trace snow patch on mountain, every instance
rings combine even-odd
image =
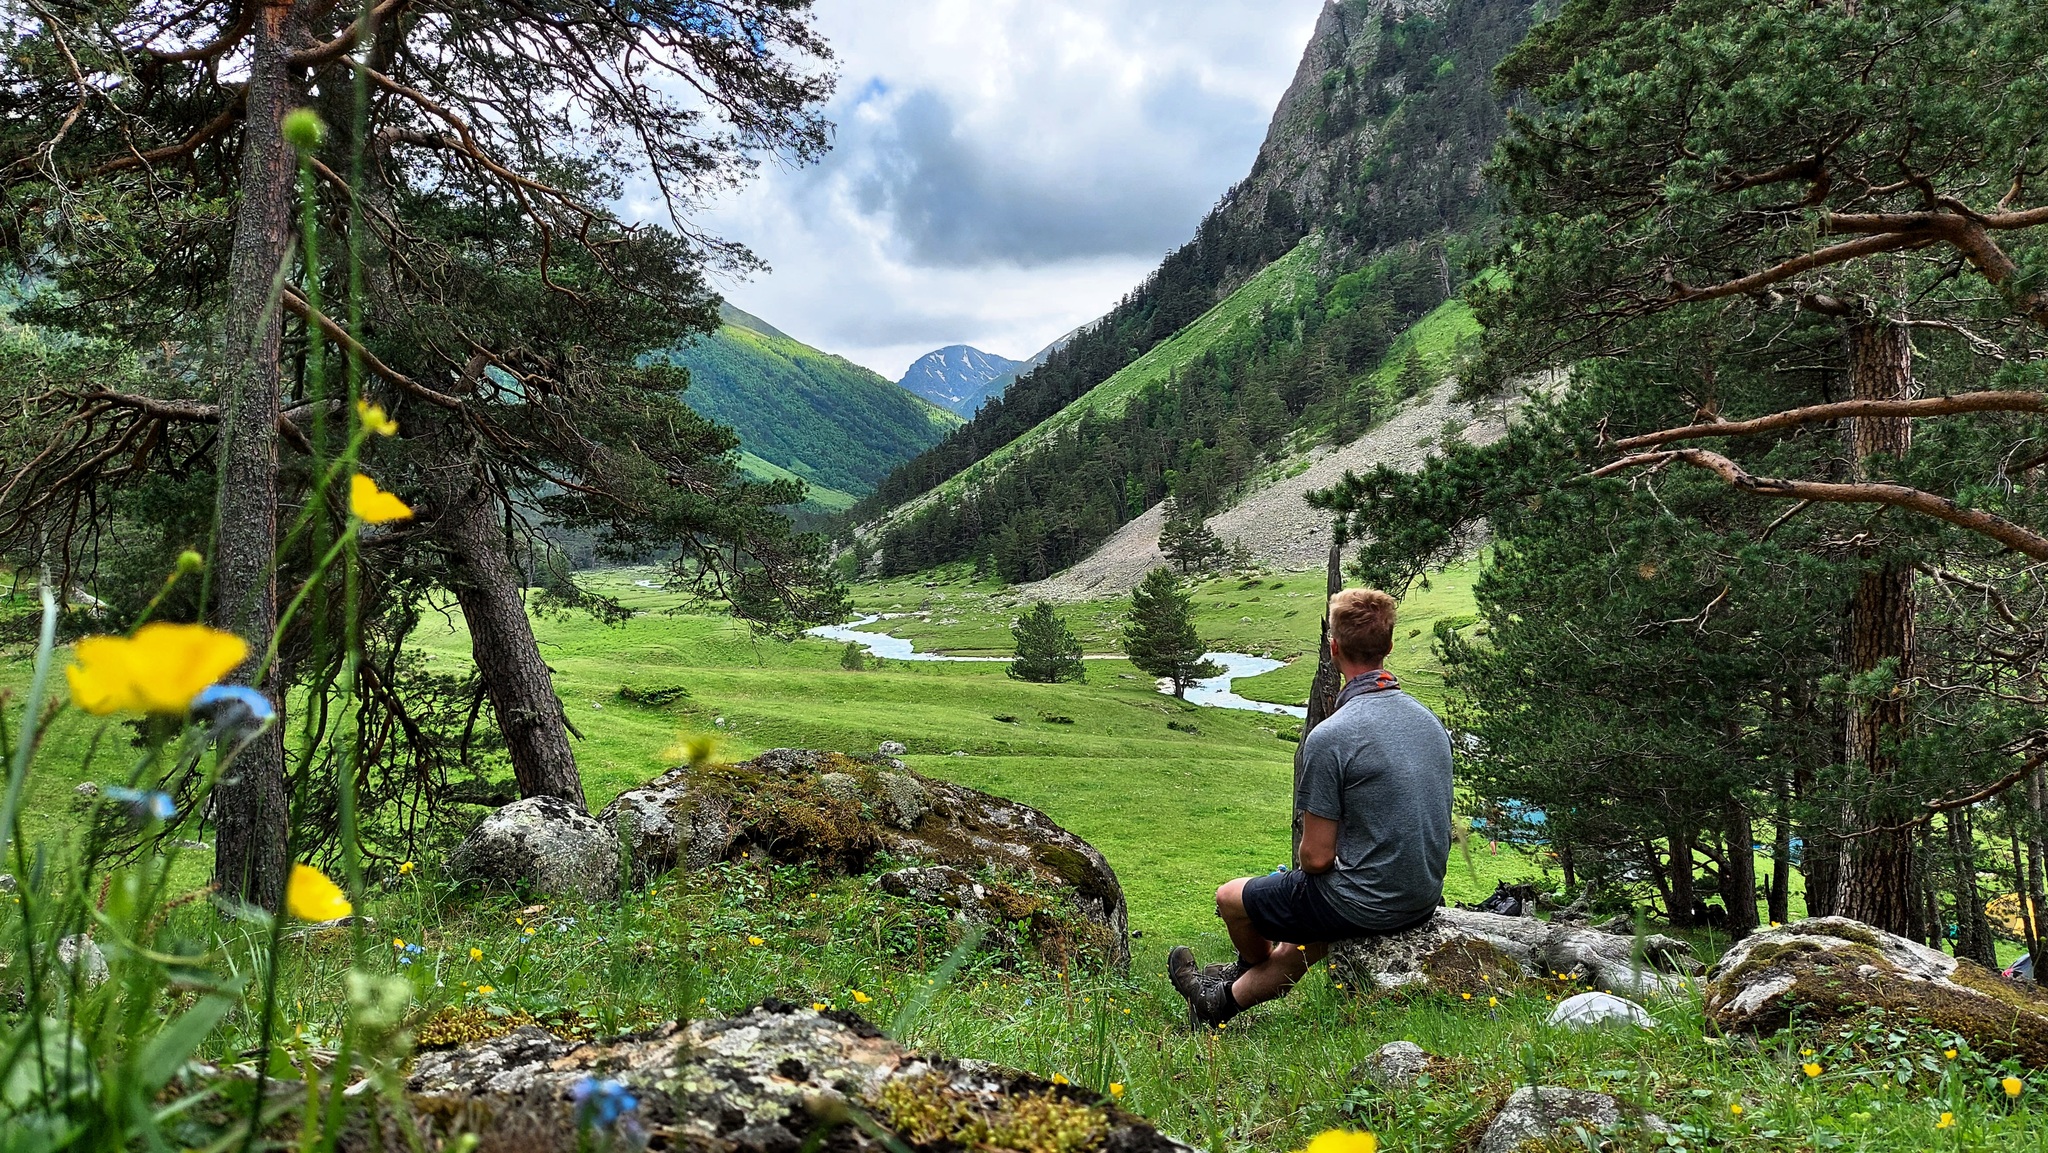
[[[929,353],[911,365],[899,384],[913,394],[963,417],[970,417],[992,396],[999,395],[1026,362],[1018,362],[964,345],[954,345]]]

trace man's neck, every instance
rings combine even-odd
[[[1367,666],[1356,666],[1340,663],[1339,669],[1346,684],[1362,676],[1366,676],[1385,671],[1383,664],[1374,664]]]

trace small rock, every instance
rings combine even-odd
[[[1567,1135],[1574,1121],[1596,1130],[1618,1125],[1625,1116],[1617,1100],[1605,1094],[1563,1088],[1526,1086],[1516,1091],[1506,1102],[1477,1145],[1477,1153],[1513,1153],[1531,1143]],[[1646,1129],[1662,1131],[1666,1126],[1656,1117],[1644,1117],[1643,1124]]]
[[[878,750],[879,755],[887,757],[898,757],[904,755],[908,752],[907,747],[901,742],[890,740],[881,743]]]
[[[91,799],[97,797],[100,791],[99,787],[95,782],[87,781],[79,784],[74,788],[75,795],[83,799]]]
[[[595,900],[618,895],[620,876],[620,840],[614,830],[558,798],[544,796],[517,801],[490,814],[451,855],[448,866],[451,876],[494,889],[518,889],[543,895],[573,895]]]
[[[1383,1046],[1367,1059],[1364,1072],[1367,1079],[1382,1089],[1406,1088],[1415,1084],[1427,1070],[1431,1058],[1429,1053],[1411,1041],[1396,1041]]]
[[[14,875],[10,873],[0,873],[0,894],[11,894],[17,890],[18,884]]]
[[[108,979],[109,971],[104,955],[94,942],[84,935],[74,935],[62,939],[58,942],[57,955],[59,962],[68,969],[74,969],[82,983],[89,987],[99,985]]]
[[[1642,1007],[1624,998],[1601,992],[1589,992],[1570,997],[1558,1005],[1548,1020],[1550,1026],[1574,1029],[1591,1029],[1617,1024],[1625,1024],[1648,1028],[1656,1026],[1655,1018]]]
[[[859,780],[852,774],[840,772],[823,773],[819,778],[819,787],[828,793],[843,800],[860,801],[863,795]]]
[[[887,815],[891,824],[904,831],[913,831],[930,808],[928,794],[914,778],[900,773],[886,772],[878,774],[877,778],[887,802]]]

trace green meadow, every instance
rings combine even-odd
[[[1796,1037],[1758,1043],[1709,1035],[1697,1002],[1659,1005],[1659,1028],[1573,1035],[1543,1023],[1565,986],[1537,987],[1492,999],[1361,1000],[1315,971],[1288,1001],[1256,1010],[1219,1032],[1192,1032],[1162,970],[1168,947],[1190,942],[1206,962],[1229,954],[1210,907],[1215,884],[1285,862],[1292,754],[1288,719],[1179,704],[1120,659],[1089,661],[1087,684],[1043,686],[1009,680],[1002,665],[880,661],[849,671],[837,642],[759,638],[728,618],[691,611],[649,570],[600,573],[593,583],[638,613],[614,628],[578,615],[541,617],[535,625],[581,739],[578,749],[594,808],[670,766],[666,751],[684,735],[716,734],[726,760],[785,745],[868,752],[887,739],[904,742],[915,770],[1031,803],[1099,847],[1116,868],[1129,900],[1134,962],[1129,975],[979,956],[935,990],[954,932],[947,919],[880,896],[865,879],[822,877],[806,866],[741,860],[596,905],[533,906],[450,891],[428,855],[411,874],[374,877],[367,940],[311,939],[291,946],[285,1028],[317,1041],[340,1024],[342,975],[361,955],[411,980],[417,1033],[442,1044],[531,1021],[593,1034],[637,1029],[680,1016],[738,1013],[767,996],[856,1010],[919,1046],[1123,1091],[1122,1101],[1195,1146],[1223,1151],[1297,1149],[1325,1127],[1369,1127],[1397,1150],[1466,1149],[1499,1103],[1520,1084],[1560,1084],[1612,1093],[1670,1121],[1670,1135],[1590,1134],[1588,1148],[1789,1149],[2048,1148],[2048,1135],[2030,1110],[1995,1087],[2004,1071],[1907,1022],[1876,1022],[1879,1036]],[[1319,630],[1320,573],[1211,580],[1197,592],[1202,634],[1212,648],[1297,658],[1289,669],[1240,685],[1280,701],[1300,698]],[[968,655],[1006,652],[1012,595],[960,572],[855,588],[855,605],[924,648]],[[50,845],[70,836],[73,785],[118,776],[127,731],[60,711],[31,787],[30,838]],[[1456,568],[1409,597],[1393,666],[1426,700],[1441,696],[1427,642],[1438,621],[1469,628],[1471,571]],[[1537,857],[1468,837],[1452,858],[1450,899],[1476,901],[1502,880],[1556,881]],[[1375,1048],[1406,1038],[1445,1058],[1418,1086],[1380,1091],[1360,1071]],[[1114,652],[1120,602],[1066,609],[1090,653]],[[423,655],[453,670],[469,660],[468,638],[453,613],[418,638]],[[17,638],[4,649],[4,685],[25,683],[29,649]],[[620,688],[687,690],[666,708],[631,705]],[[223,1055],[254,1042],[238,1017],[217,1043]],[[177,876],[202,884],[207,854],[186,851]],[[1827,1071],[1812,1079],[1800,1070],[1809,1046]],[[424,947],[402,967],[390,941]],[[1708,959],[1725,943],[1702,933],[1695,941]]]

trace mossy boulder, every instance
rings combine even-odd
[[[638,1036],[603,1042],[567,1040],[532,1026],[479,1044],[418,1057],[407,1083],[407,1095],[427,1149],[452,1149],[473,1135],[476,1153],[571,1153],[606,1147],[739,1153],[785,1153],[802,1148],[841,1151],[980,1149],[998,1153],[1178,1153],[1188,1150],[1100,1093],[978,1063],[929,1059],[889,1041],[860,1018],[770,1002],[740,1018],[679,1024]],[[363,1131],[342,1144],[345,1153],[369,1153],[372,1134]],[[610,1110],[592,1107],[593,1085],[606,1082]],[[406,1147],[394,1131],[382,1147]]]
[[[617,798],[597,819],[617,831],[639,882],[678,868],[699,869],[746,854],[782,863],[815,862],[832,872],[860,876],[884,860],[950,870],[907,878],[888,892],[913,899],[939,893],[932,901],[986,924],[1025,922],[1040,953],[1059,960],[1092,958],[1123,970],[1129,963],[1127,908],[1116,874],[1100,852],[1035,809],[965,787],[921,776],[892,758],[797,750],[772,750],[746,763],[681,767]],[[959,899],[979,886],[981,898]]]
[[[1699,970],[1687,943],[1663,936],[1623,937],[1571,925],[1558,925],[1532,917],[1514,917],[1442,908],[1430,922],[1402,934],[1337,942],[1328,959],[1333,977],[1349,988],[1367,991],[1435,992],[1480,995],[1531,980],[1565,980],[1580,986],[1638,997],[1683,993],[1690,974]]]
[[[1861,1016],[1873,1007],[1957,1035],[1994,1060],[2015,1056],[2033,1068],[2048,1068],[2048,997],[2036,985],[2011,982],[1973,963],[1846,918],[1820,918],[1754,934],[1732,947],[1707,976],[1706,1009],[1722,1030],[1772,1034],[1795,1020],[1817,1026]]]

